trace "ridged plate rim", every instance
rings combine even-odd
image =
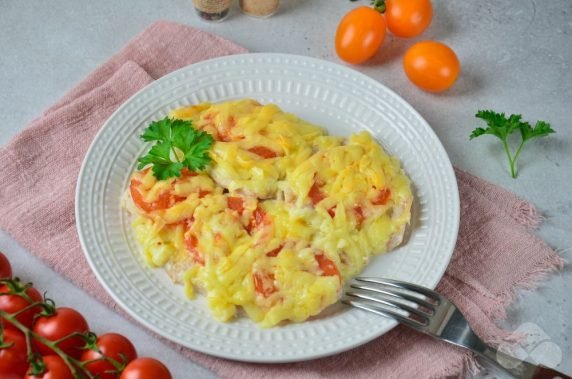
[[[387,332],[397,324],[393,321],[337,305],[327,316],[303,323],[265,330],[261,330],[245,318],[229,324],[220,324],[209,316],[202,302],[189,302],[183,298],[180,289],[170,286],[164,275],[147,267],[136,253],[125,212],[119,211],[119,193],[126,187],[128,174],[134,169],[136,157],[146,148],[136,137],[150,120],[165,116],[169,109],[199,100],[224,100],[229,98],[250,97],[263,101],[272,101],[289,111],[295,109],[303,113],[332,123],[328,129],[344,130],[346,135],[353,130],[368,129],[385,147],[402,161],[415,186],[417,224],[408,243],[394,252],[376,259],[366,270],[367,275],[383,274],[434,288],[444,273],[453,253],[459,226],[459,196],[453,168],[441,143],[429,125],[408,103],[382,84],[350,68],[314,58],[286,54],[259,53],[227,56],[197,63],[178,70],[150,84],[135,94],[113,113],[95,137],[86,155],[80,171],[76,191],[76,217],[79,239],[87,260],[100,283],[118,304],[134,318],[155,332],[186,347],[219,357],[242,361],[271,363],[307,360],[335,354],[363,344]],[[153,289],[164,291],[164,297],[153,293]]]

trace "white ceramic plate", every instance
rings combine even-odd
[[[114,299],[132,316],[159,334],[189,348],[220,357],[252,362],[283,362],[305,360],[334,354],[365,343],[385,333],[397,324],[393,321],[341,305],[333,306],[317,319],[262,331],[246,317],[224,325],[212,318],[203,299],[187,301],[180,286],[174,286],[162,270],[148,268],[139,252],[130,229],[128,214],[120,208],[120,198],[136,165],[136,161],[146,148],[139,136],[151,121],[163,118],[174,108],[206,101],[215,102],[248,97],[264,103],[275,103],[285,110],[328,129],[331,134],[346,136],[355,131],[368,130],[390,152],[400,159],[414,186],[415,199],[411,235],[405,245],[372,261],[365,271],[367,275],[401,279],[434,288],[446,269],[454,248],[459,224],[459,197],[454,172],[445,150],[428,124],[410,105],[382,84],[348,68],[316,59],[282,54],[249,54],[224,57],[188,66],[160,79],[138,92],[111,116],[93,142],[85,158],[79,177],[76,196],[76,213],[78,233],[87,259],[98,279]]]

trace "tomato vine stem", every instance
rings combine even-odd
[[[374,9],[381,13],[385,13],[386,9],[386,4],[385,0],[371,0],[371,4]]]
[[[0,296],[7,296],[12,295],[22,297],[30,304],[14,313],[8,313],[0,308],[0,349],[9,349],[13,344],[4,344],[4,324],[8,323],[20,331],[25,337],[27,352],[27,360],[30,366],[30,373],[34,375],[42,375],[45,371],[46,367],[41,355],[36,352],[33,345],[32,340],[37,341],[50,349],[61,358],[70,370],[70,372],[75,379],[94,379],[98,378],[87,369],[87,365],[99,361],[105,361],[109,363],[120,373],[125,367],[126,363],[121,363],[116,360],[106,356],[102,352],[96,345],[97,337],[94,333],[90,332],[85,333],[77,332],[72,333],[55,341],[51,341],[35,332],[19,321],[17,317],[23,313],[34,308],[42,308],[42,311],[35,315],[35,318],[43,316],[48,317],[56,313],[55,303],[50,299],[46,299],[43,301],[33,301],[30,296],[25,291],[32,286],[28,283],[23,285],[16,277],[15,279],[1,279],[0,283],[6,285],[8,292],[1,292]],[[100,358],[94,359],[87,361],[82,361],[70,356],[58,346],[61,342],[75,337],[79,337],[83,340],[85,344],[82,348],[84,350],[88,349],[96,351],[100,354]]]

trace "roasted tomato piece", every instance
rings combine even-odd
[[[320,252],[320,253],[316,254],[316,259],[322,272],[323,277],[324,276],[338,276],[341,281],[341,276],[339,271],[334,262],[325,255],[324,253]]]
[[[249,224],[246,226],[246,230],[247,230],[249,234],[252,234],[254,230],[261,226],[265,224],[269,224],[269,221],[266,213],[262,208],[258,207],[257,207],[253,213],[252,217]]]
[[[388,188],[384,188],[379,191],[376,197],[372,200],[372,204],[377,205],[386,205],[389,200],[391,196],[391,190]]]
[[[244,200],[240,197],[229,196],[228,198],[227,196],[227,202],[229,209],[237,211],[240,214],[242,214],[244,210]]]
[[[308,196],[310,199],[313,205],[315,205],[322,201],[325,197],[325,194],[322,192],[320,183],[316,180],[309,191]]]
[[[271,273],[261,274],[263,273],[253,273],[253,279],[256,292],[264,297],[268,297],[277,291],[277,289],[274,284],[275,276]]]
[[[197,237],[192,234],[189,234],[185,236],[185,241],[184,239],[185,246],[191,257],[195,262],[203,266],[205,265],[205,261],[203,256],[199,250],[198,249],[198,241]]]
[[[278,156],[278,154],[272,150],[266,147],[262,146],[256,146],[249,149],[247,150],[265,159],[269,159],[274,158]]]
[[[266,253],[266,256],[269,257],[275,257],[279,254],[283,247],[283,245],[280,245],[280,246]]]
[[[356,219],[357,224],[360,225],[362,224],[365,219],[365,215],[363,214],[363,210],[360,206],[356,206],[355,208],[354,206],[354,212]]]

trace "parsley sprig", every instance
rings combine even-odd
[[[147,142],[156,142],[145,156],[139,158],[139,162],[138,169],[142,169],[148,165],[152,165],[153,174],[157,179],[162,180],[172,177],[180,177],[182,169],[186,168],[192,171],[202,170],[209,164],[211,159],[209,153],[211,147],[214,142],[213,137],[208,133],[194,129],[191,122],[166,117],[159,121],[152,122],[140,137]]]
[[[525,143],[535,138],[543,137],[555,132],[547,122],[538,120],[533,128],[528,122],[522,121],[522,115],[518,115],[512,114],[507,118],[504,113],[499,113],[489,110],[481,110],[476,113],[476,117],[484,120],[487,124],[487,128],[478,127],[471,132],[470,140],[486,134],[496,136],[502,141],[509,163],[512,177],[516,179],[516,172],[515,170],[516,162],[520,155],[523,147]],[[518,130],[522,138],[520,144],[512,156],[509,146],[508,137]]]

